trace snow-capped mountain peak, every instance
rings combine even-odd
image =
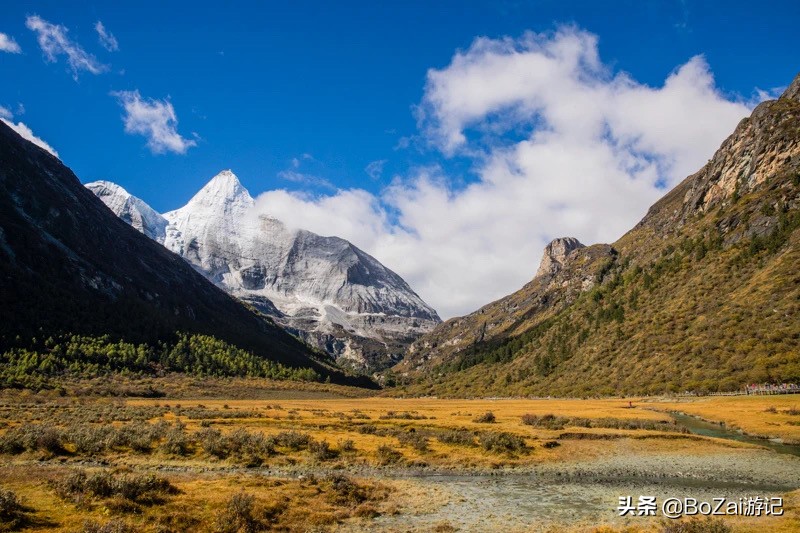
[[[257,307],[300,336],[335,355],[349,358],[358,366],[379,367],[402,355],[405,345],[440,322],[438,315],[408,285],[401,277],[349,242],[337,237],[323,237],[308,231],[288,228],[279,220],[256,212],[254,200],[232,171],[226,170],[214,176],[185,206],[162,215],[168,224],[159,242],[191,263],[209,279],[235,296]],[[91,189],[123,218],[124,210],[108,196],[100,196],[96,189]]]
[[[224,209],[229,210],[232,208],[251,207],[254,203],[253,199],[241,183],[236,175],[230,170],[224,170],[215,176],[202,188],[192,197],[185,207],[196,209],[202,207],[208,207],[216,209]]]

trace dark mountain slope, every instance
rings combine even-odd
[[[448,321],[415,343],[413,352],[396,371],[413,383],[412,392],[458,395],[512,394],[571,395],[731,390],[750,382],[800,381],[800,75],[779,100],[761,103],[736,129],[707,164],[658,201],[639,224],[610,247],[603,260],[592,263],[586,255],[597,246],[572,250],[554,272],[542,272],[520,291],[463,318]]]
[[[345,377],[306,346],[210,283],[181,259],[121,221],[98,199],[80,183],[73,173],[53,156],[23,139],[5,125],[0,123],[0,353],[14,347],[26,347],[50,336],[73,334],[96,336],[108,335],[115,340],[153,345],[173,342],[178,332],[210,335],[286,366],[312,368],[321,375],[330,375],[334,381],[346,381]]]

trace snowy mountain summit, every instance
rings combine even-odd
[[[294,333],[352,366],[367,369],[383,368],[400,358],[408,344],[440,322],[438,315],[408,285],[401,277],[349,242],[337,237],[324,237],[305,230],[288,228],[280,220],[256,213],[254,200],[231,171],[226,170],[214,177],[183,207],[161,215],[114,183],[96,182],[85,185],[121,218],[188,261],[214,283],[265,313]]]

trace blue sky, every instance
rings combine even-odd
[[[534,272],[542,243],[567,231],[589,241],[617,238],[680,173],[704,161],[740,117],[759,99],[758,90],[769,92],[788,84],[800,68],[799,2],[547,1],[531,2],[341,2],[292,2],[288,4],[240,1],[226,7],[218,2],[13,2],[2,6],[0,32],[17,43],[0,55],[0,104],[11,122],[21,122],[50,144],[84,182],[105,178],[118,183],[162,212],[183,205],[208,179],[222,169],[232,168],[252,194],[286,189],[264,199],[264,208],[291,218],[298,209],[307,217],[291,221],[322,233],[327,229],[352,240],[405,276],[447,316],[513,290]],[[633,146],[629,155],[640,162],[625,167],[632,184],[646,163],[656,161],[647,191],[631,192],[624,203],[611,207],[626,214],[599,232],[583,204],[570,204],[569,190],[548,196],[537,219],[504,221],[503,228],[516,236],[502,245],[486,245],[485,253],[498,258],[482,260],[464,284],[487,286],[450,305],[452,290],[435,272],[454,268],[443,259],[413,265],[402,259],[410,253],[428,254],[453,240],[446,234],[426,240],[424,224],[445,225],[445,220],[427,220],[414,209],[438,209],[452,220],[473,209],[462,193],[472,185],[497,186],[498,157],[540,141],[557,120],[547,114],[544,94],[499,95],[490,102],[458,85],[477,86],[471,74],[457,68],[458,53],[483,76],[493,76],[490,60],[522,56],[555,40],[559,31],[585,37],[580,46],[599,55],[599,65],[587,67],[593,86],[634,84],[638,89],[659,91],[672,74],[695,59],[683,77],[687,85],[704,88],[709,106],[687,92],[674,91],[675,98],[694,98],[699,110],[710,109],[707,123],[721,123],[720,130],[697,132],[709,140],[702,153],[685,154],[663,132],[646,130],[618,108],[633,109],[638,98],[610,106],[603,119],[620,123],[611,133],[615,146]],[[124,104],[172,106],[177,122],[169,144],[160,147],[130,124],[126,133]],[[85,52],[92,67],[71,69],[65,54],[55,53],[51,61],[36,38],[56,25],[68,30],[69,44]],[[450,235],[489,225],[474,217],[448,229]],[[546,156],[517,153],[516,169],[533,157],[533,167],[544,168]],[[520,261],[523,252],[526,265],[511,272],[496,264]],[[100,42],[97,21],[119,46]],[[321,221],[309,214],[324,209],[339,222]],[[465,239],[495,243],[494,233],[480,233]],[[443,144],[443,135],[464,136],[464,143]],[[536,190],[543,188],[532,173],[526,183]]]

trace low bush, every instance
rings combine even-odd
[[[428,438],[412,429],[407,432],[399,432],[396,436],[400,444],[405,446],[409,446],[420,452],[427,452],[429,449],[429,442]]]
[[[308,447],[315,460],[322,462],[334,459],[339,455],[338,451],[332,449],[326,441],[319,441],[311,440]]]
[[[527,450],[525,442],[522,438],[513,434],[505,432],[488,432],[480,435],[479,440],[481,446],[487,451],[498,453],[509,453],[522,452]]]
[[[688,429],[678,425],[674,421],[638,419],[605,418],[562,417],[551,414],[540,415],[526,414],[521,417],[523,424],[543,429],[560,430],[569,427],[601,428],[627,430],[645,430],[668,431],[688,433]]]
[[[101,499],[116,497],[139,504],[152,505],[163,502],[167,495],[177,494],[178,490],[168,480],[151,474],[147,475],[128,474],[116,476],[107,471],[103,470],[88,474],[83,471],[78,470],[70,473],[65,476],[51,480],[51,485],[57,494],[63,499],[79,503],[88,497]]]
[[[43,451],[52,455],[59,455],[65,453],[63,443],[65,439],[62,431],[55,427],[45,424],[27,424],[10,429],[0,439],[0,452],[10,454],[17,454],[27,451]]]
[[[16,494],[12,491],[0,488],[0,531],[12,531],[23,527],[28,521],[27,508],[22,505]]]
[[[185,425],[179,421],[166,432],[163,442],[160,447],[163,452],[169,455],[186,456],[190,454],[191,450],[191,442],[185,430]]]
[[[490,411],[475,418],[473,421],[477,423],[495,423],[496,419],[495,415]]]
[[[676,521],[674,520],[665,520],[660,523],[660,533],[730,533],[733,528],[720,519],[709,517],[702,519],[696,518]]]
[[[345,475],[335,474],[326,479],[330,489],[327,494],[329,500],[336,505],[354,507],[368,500],[368,494],[365,488],[361,486]]]
[[[337,443],[338,449],[339,447],[340,452],[345,453],[352,453],[356,451],[355,445],[353,439],[339,439]]]
[[[88,521],[84,522],[81,532],[84,533],[136,533],[136,529],[127,523],[121,520],[114,519],[103,524],[92,521]]]
[[[373,424],[364,424],[357,427],[357,431],[361,434],[375,434],[377,431],[377,427]]]
[[[436,437],[441,443],[467,446],[475,446],[475,437],[473,433],[465,429],[461,429],[457,430],[451,430],[440,433]]]
[[[218,533],[248,533],[265,530],[264,524],[254,516],[254,506],[255,500],[254,496],[243,492],[239,492],[231,497],[227,502],[223,512],[218,516],[215,531]]]
[[[401,453],[390,446],[386,445],[382,445],[377,448],[376,453],[377,460],[379,465],[387,465],[397,463],[401,461],[403,457]]]
[[[298,451],[307,448],[312,438],[308,434],[291,430],[281,432],[275,435],[274,439],[277,446],[284,447],[294,451]]]

